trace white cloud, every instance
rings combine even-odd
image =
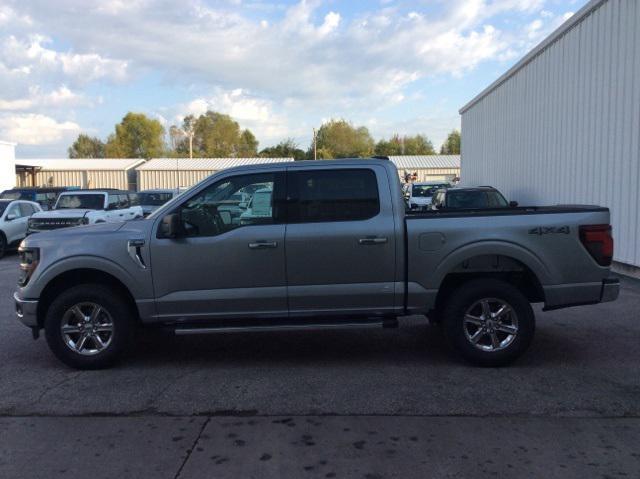
[[[0,97],[0,110],[10,111],[27,110],[35,108],[53,108],[75,106],[79,105],[85,102],[83,95],[75,93],[65,86],[62,86],[55,90],[45,93],[42,92],[40,87],[34,86],[29,88],[29,95],[23,98],[11,99],[7,100]]]
[[[20,144],[29,145],[44,145],[58,142],[64,139],[69,139],[78,134],[80,127],[77,123],[69,121],[59,122],[53,118],[40,114],[28,113],[30,114],[10,114],[0,116],[0,137],[4,138],[8,138]]]

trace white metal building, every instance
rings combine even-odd
[[[83,188],[101,188],[136,189],[136,175],[135,168],[145,162],[143,159],[29,159],[16,161],[15,174],[17,186],[75,186]]]
[[[265,164],[294,161],[293,158],[259,158],[156,158],[150,160],[137,168],[139,190],[163,188],[189,187],[218,171],[232,167],[259,164]]]
[[[0,141],[0,192],[6,189],[14,188],[15,176],[14,172],[15,168],[15,148],[16,144],[14,143],[4,141]]]
[[[406,155],[401,156],[390,156],[389,158],[396,166],[401,180],[408,173],[410,174],[417,173],[417,181],[448,181],[460,176],[460,155],[418,155],[414,156]]]
[[[611,208],[614,237],[616,241],[615,260],[638,270],[640,260],[640,0],[592,0],[501,77],[461,109],[462,121],[462,179],[465,184],[490,184],[502,190],[508,198],[524,204],[598,204]]]

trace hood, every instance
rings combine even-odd
[[[35,213],[32,217],[36,219],[41,218],[80,218],[84,217],[87,213],[95,210],[85,209],[61,209],[59,210],[52,210]]]
[[[121,222],[115,223],[102,223],[98,224],[77,226],[70,228],[62,228],[48,231],[44,231],[27,237],[22,243],[26,246],[37,246],[50,241],[55,242],[59,242],[64,239],[65,240],[69,237],[79,238],[80,237],[84,238],[96,235],[104,236],[106,234],[116,232],[123,227],[125,223]]]

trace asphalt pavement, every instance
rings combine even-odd
[[[621,297],[617,302],[542,313],[537,307],[537,335],[528,353],[510,368],[483,369],[467,366],[446,348],[441,330],[419,317],[402,318],[399,329],[250,333],[189,337],[144,335],[120,365],[110,370],[80,372],[65,367],[51,355],[43,338],[33,342],[30,331],[15,320],[11,295],[17,278],[17,257],[10,255],[0,261],[0,477],[62,477],[85,474],[89,465],[91,477],[173,478],[180,477],[365,477],[640,477],[640,281],[623,278]]]

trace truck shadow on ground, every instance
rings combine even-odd
[[[263,366],[267,364],[292,364],[299,366],[323,364],[330,365],[348,364],[357,361],[387,365],[392,364],[397,365],[421,363],[427,365],[467,365],[448,347],[442,328],[429,324],[424,319],[395,329],[386,330],[278,332],[250,332],[177,337],[170,333],[147,332],[141,334],[137,345],[122,364],[145,363],[158,365],[187,364],[197,364],[202,363],[219,365]],[[516,362],[513,366],[542,367],[561,362],[565,364],[579,363],[584,364],[592,361],[594,353],[554,328],[539,328],[537,336],[527,353]]]

